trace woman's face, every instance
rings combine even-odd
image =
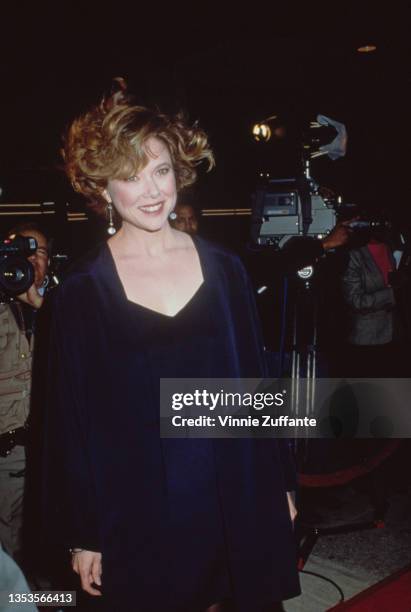
[[[177,196],[175,173],[168,147],[164,142],[154,136],[147,140],[145,149],[149,162],[137,175],[125,180],[113,179],[108,182],[107,189],[104,194],[107,200],[112,202],[123,221],[141,229],[152,232],[160,230],[168,221],[169,214],[175,207]]]

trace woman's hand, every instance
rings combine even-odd
[[[294,496],[293,492],[288,492],[287,490],[287,498],[290,516],[292,522],[294,523],[294,521],[297,515],[297,512],[296,507],[294,501]]]
[[[101,587],[102,563],[101,565],[102,553],[84,550],[76,552],[72,552],[72,566],[74,571],[80,576],[82,589],[91,595],[97,596],[101,596],[101,591],[96,589],[92,586],[92,582]]]

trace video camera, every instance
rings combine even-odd
[[[258,186],[253,197],[251,238],[254,243],[279,249],[283,248],[289,239],[304,236],[322,238],[333,229],[337,221],[337,213],[342,212],[341,198],[331,193],[327,196],[323,194],[321,188],[310,176],[310,161],[325,154],[333,160],[346,155],[347,133],[344,125],[322,115],[318,115],[316,122],[311,122],[309,130],[303,134],[302,152],[303,172],[299,178],[265,179]],[[328,144],[322,144],[325,138],[330,140],[330,133],[336,137]]]
[[[0,242],[0,302],[8,302],[12,298],[27,291],[34,282],[34,268],[27,258],[37,250],[37,241],[31,237],[24,237],[18,235],[12,238],[8,238]]]
[[[278,249],[282,248],[290,238],[297,236],[323,237],[332,230],[336,223],[338,203],[335,199],[326,198],[312,188],[310,182],[303,178],[298,179],[289,179],[269,180],[266,184],[259,187],[254,195],[252,223],[252,238],[254,243],[266,246],[271,245]]]

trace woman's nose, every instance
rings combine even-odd
[[[144,191],[143,196],[149,198],[154,199],[160,195],[160,191],[154,179],[155,178],[148,178],[144,186]]]

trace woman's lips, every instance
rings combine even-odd
[[[139,207],[139,210],[148,215],[153,215],[160,214],[162,211],[164,206],[164,202],[163,201],[158,203],[150,205],[142,206]]]

